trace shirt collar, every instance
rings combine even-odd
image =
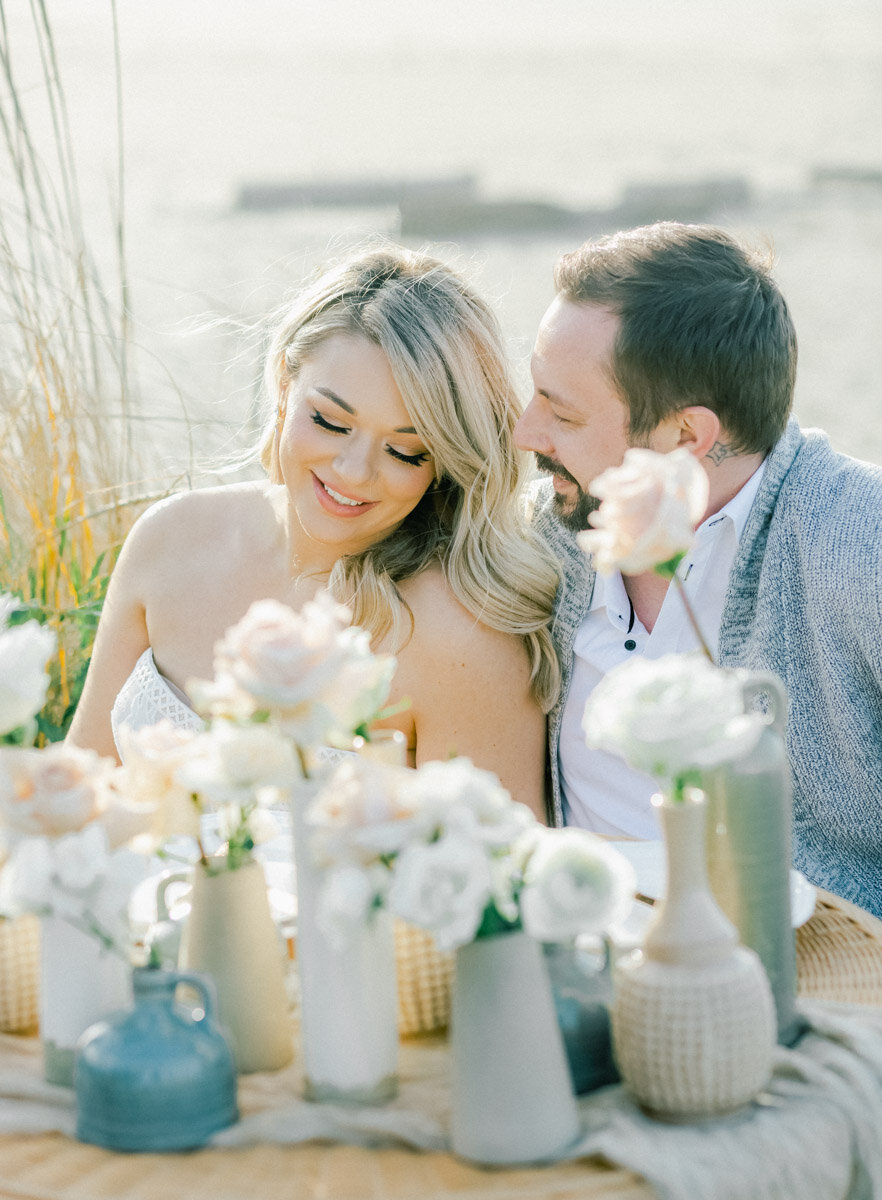
[[[711,529],[727,518],[731,520],[735,531],[736,539],[740,539],[746,525],[750,510],[764,476],[767,461],[765,458],[757,469],[730,501],[715,513],[710,515],[697,530],[697,537],[701,537],[704,531]]]
[[[731,520],[736,536],[739,541],[746,525],[750,510],[764,476],[767,461],[765,458],[758,468],[729,502],[705,520],[696,532],[698,539],[706,531],[716,528],[720,522],[727,519]],[[605,607],[629,609],[629,603],[621,574],[617,571],[607,577],[596,573],[589,613]]]

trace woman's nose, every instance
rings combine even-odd
[[[334,468],[340,477],[354,482],[362,482],[371,479],[376,472],[376,450],[369,438],[354,437],[350,436],[340,449],[334,460]]]

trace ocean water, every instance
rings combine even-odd
[[[817,183],[813,171],[832,166],[882,171],[882,8],[877,0],[732,0],[713,6],[702,0],[615,0],[377,0],[253,0],[247,5],[219,0],[118,0],[123,95],[124,199],[129,270],[144,411],[155,420],[165,466],[172,471],[192,452],[175,432],[182,397],[198,455],[230,449],[254,401],[257,369],[253,345],[215,317],[253,325],[316,264],[372,235],[400,236],[395,209],[242,212],[235,203],[243,183],[475,174],[484,197],[538,199],[576,207],[611,206],[627,186],[735,177],[746,181],[754,199],[747,209],[715,213],[716,221],[774,249],[777,276],[791,305],[801,341],[796,411],[805,425],[821,425],[844,451],[882,463],[882,416],[877,379],[879,329],[882,322],[882,185]],[[107,0],[49,0],[93,246],[108,275],[112,274],[112,215],[118,195],[114,66]],[[526,392],[526,362],[537,323],[552,294],[552,264],[579,236],[496,236],[418,241],[463,268],[496,305]],[[26,0],[9,5],[10,45],[32,126],[49,137]]]

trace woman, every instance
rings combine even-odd
[[[355,622],[371,632],[373,649],[396,654],[398,662],[390,703],[409,698],[409,706],[383,723],[404,730],[412,765],[461,753],[499,776],[512,793],[544,819],[545,721],[558,686],[558,669],[546,628],[557,583],[556,568],[524,523],[519,501],[523,461],[511,437],[518,407],[494,316],[454,272],[432,259],[396,247],[362,253],[323,275],[282,315],[270,344],[264,375],[270,410],[260,456],[269,480],[209,488],[172,497],[150,508],[133,527],[114,572],[83,694],[70,733],[72,742],[114,755],[111,713],[135,725],[166,715],[183,724],[197,723],[182,690],[190,678],[211,678],[214,644],[258,599],[275,598],[296,609],[324,586],[353,610]]]

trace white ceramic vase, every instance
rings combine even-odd
[[[211,872],[197,863],[192,878],[191,908],[183,932],[180,953],[181,967],[210,974],[217,990],[219,1024],[228,1036],[238,1072],[244,1073],[282,1068],[293,1057],[293,1027],[285,985],[283,947],[271,916],[262,866],[255,860],[230,871],[219,859]]]
[[[323,875],[311,856],[306,812],[323,783],[324,772],[319,780],[303,780],[292,791],[292,817],[298,900],[296,954],[300,993],[301,1041],[305,1096],[310,1100],[360,1104],[382,1103],[396,1094],[398,1062],[397,996],[394,931],[390,914],[376,910],[343,948],[334,947],[317,924],[317,898]]]
[[[111,1012],[131,1005],[131,966],[123,957],[103,946],[99,939],[87,934],[59,917],[47,916],[40,919],[40,978],[39,1015],[45,1079],[51,1083],[72,1087],[76,1044],[81,1034],[91,1025]]]
[[[457,950],[451,1021],[452,1096],[451,1101],[451,1139],[453,1151],[468,1160],[490,1164],[530,1163],[555,1158],[577,1140],[581,1127],[572,1081],[555,1009],[549,977],[540,945],[523,932],[515,931],[477,940]]]
[[[615,1055],[623,1079],[636,1101],[651,1115],[671,1121],[688,1121],[719,1116],[749,1103],[769,1079],[776,1036],[775,1010],[768,979],[756,953],[738,944],[737,931],[721,911],[709,890],[704,854],[705,801],[703,793],[691,788],[682,802],[655,796],[664,833],[668,868],[667,893],[642,947],[617,962],[612,1020]]]

